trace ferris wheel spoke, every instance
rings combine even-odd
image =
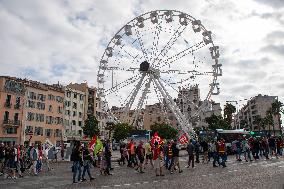
[[[143,54],[144,59],[147,61],[150,61],[148,59],[146,50],[142,39],[140,35],[140,31],[139,33],[138,29],[135,28],[136,34],[140,47]]]
[[[117,84],[109,89],[105,91],[106,95],[108,95],[121,89],[122,88],[123,88],[131,84],[136,82],[137,80],[138,78],[139,80],[139,75],[141,78],[140,74],[138,74],[134,76],[125,80],[126,81],[123,81],[118,84]]]
[[[165,65],[169,65],[174,62],[188,55],[188,54],[192,54],[192,53],[197,51],[202,48],[206,46],[206,44],[202,41],[198,43],[197,43],[194,45],[170,57],[163,61],[162,62],[162,66],[158,68],[161,68],[165,66]]]
[[[153,41],[151,50],[153,51],[150,53],[151,58],[150,56],[150,61],[152,61],[152,60],[156,55],[156,54],[158,51],[158,47],[160,36],[161,28],[160,24],[163,22],[161,20],[157,26],[156,26],[154,34],[155,34]]]
[[[133,92],[130,97],[130,98],[125,107],[124,110],[123,120],[125,120],[128,113],[130,109],[131,108],[136,96],[137,96],[138,93],[140,89],[144,79],[146,75],[147,74],[143,73],[138,83],[135,87]]]
[[[172,36],[161,51],[160,52],[155,58],[153,63],[157,62],[158,61],[157,65],[154,67],[157,68],[162,60],[162,57],[160,60],[159,57],[161,56],[163,57],[167,55],[168,52],[172,47],[181,35],[186,28],[186,26],[182,27],[182,25],[180,25],[177,30],[176,30]]]

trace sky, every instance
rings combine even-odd
[[[237,101],[239,106],[249,98],[259,94],[276,95],[284,103],[284,0],[278,0],[183,0],[59,0],[0,0],[0,75],[6,75],[30,79],[51,84],[59,82],[65,84],[87,81],[90,85],[97,86],[97,75],[100,60],[109,41],[122,26],[135,17],[149,11],[170,9],[182,11],[200,20],[207,29],[212,31],[214,43],[220,46],[220,62],[223,66],[223,75],[219,80],[221,93],[212,100],[224,104],[226,100]]]

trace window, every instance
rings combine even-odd
[[[76,115],[76,111],[73,111],[73,117],[77,116]]]
[[[36,105],[35,101],[28,100],[27,103],[27,107],[30,108],[35,108],[36,106],[34,105]]]
[[[54,117],[50,116],[46,116],[46,123],[49,124],[53,124],[54,122]]]
[[[61,135],[61,130],[57,129],[56,128],[54,135],[56,137],[60,137]]]
[[[82,125],[82,121],[79,121],[78,124],[81,128]]]
[[[6,130],[6,134],[17,134],[17,128],[6,128],[5,132]]]
[[[70,98],[71,96],[71,92],[68,91],[66,94],[66,96]]]
[[[11,95],[7,95],[6,98],[5,106],[7,107],[11,107]]]
[[[52,105],[49,105],[49,110],[47,111],[52,112],[52,108],[53,110]]]
[[[14,116],[14,120],[15,122],[19,121],[19,113],[15,113]]]
[[[4,121],[9,120],[9,112],[7,111],[5,111],[4,116]]]
[[[77,103],[73,102],[73,108],[76,109],[77,109]]]
[[[36,118],[35,117],[34,113],[31,112],[27,112],[27,118],[26,116],[27,121],[32,121]]]
[[[82,112],[79,112],[79,118],[82,118]]]
[[[77,99],[77,93],[74,93],[73,97],[76,99]]]
[[[38,94],[37,99],[41,101],[45,101],[46,95],[40,94]]]
[[[41,127],[35,127],[35,130],[34,135],[36,136],[40,136],[38,135],[43,136],[43,128]]]
[[[39,102],[37,102],[37,109],[41,110],[45,110],[45,103]]]
[[[82,94],[80,94],[80,100],[84,100],[84,95]]]
[[[14,109],[19,109],[20,107],[20,97],[16,97],[16,103],[14,107],[16,108]]]
[[[29,99],[36,100],[36,93],[32,92],[28,92],[28,97]]]
[[[33,133],[33,126],[26,126],[25,134],[26,132],[26,134],[31,133]]]
[[[60,96],[56,96],[56,101],[60,103],[62,103],[64,99],[62,99],[64,98]]]
[[[72,125],[76,126],[74,125],[76,125],[76,121],[74,120],[72,120]]]
[[[79,130],[78,133],[81,137],[82,134],[82,130]]]
[[[52,129],[45,129],[45,136],[47,137],[51,137],[52,135]]]
[[[44,114],[37,114],[36,112],[36,121],[39,122],[44,122]]]
[[[54,100],[55,98],[55,96],[51,94],[48,94],[48,100]]]
[[[71,116],[70,115],[70,110],[66,110],[65,115]]]
[[[63,107],[59,106],[58,107],[58,113],[61,114],[63,113]]]

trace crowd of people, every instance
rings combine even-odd
[[[183,147],[187,151],[187,155],[188,160],[186,168],[195,168],[195,163],[207,163],[212,162],[213,167],[221,167],[225,168],[228,154],[228,146],[223,138],[210,140],[204,139],[191,139],[185,144],[181,145],[177,140],[145,141],[141,141],[137,142],[132,139],[125,143],[120,143],[120,157],[118,161],[119,165],[129,167],[129,169],[134,169],[139,173],[152,172],[157,176],[164,176],[167,170],[171,174],[178,174],[183,172],[180,163],[180,151]],[[41,173],[44,167],[47,171],[51,171],[49,153],[51,149],[49,145],[32,145],[26,148],[22,145],[8,145],[0,144],[0,175],[4,175],[13,179],[23,177],[23,173],[26,172],[30,175],[37,175]],[[112,175],[111,171],[113,170],[111,163],[112,152],[110,139],[102,142],[101,147],[95,151],[91,149],[88,143],[82,143],[79,141],[74,141],[70,158],[72,162],[72,167],[73,183],[83,182],[87,180],[86,173],[90,181],[94,180],[90,168],[97,167],[102,175]],[[283,154],[283,139],[279,137],[249,137],[251,138],[242,137],[232,142],[230,147],[235,155],[237,161],[256,161],[261,158],[269,159],[274,156],[277,158]]]
[[[46,170],[49,171],[51,170],[50,163],[49,152],[51,151],[57,158],[57,155],[55,147],[51,147],[46,144],[32,144],[26,148],[24,145],[14,145],[10,144],[4,145],[2,142],[0,145],[0,176],[4,176],[8,178],[14,178],[12,179],[22,178],[24,175],[24,173],[31,175],[37,175],[43,171],[43,167],[45,166]],[[56,157],[51,159],[57,159]]]

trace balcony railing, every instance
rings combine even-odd
[[[5,102],[4,105],[4,107],[9,108],[11,108],[12,104],[9,102]]]
[[[20,109],[21,105],[19,104],[15,104],[14,107],[14,109]]]
[[[14,120],[13,126],[14,125],[15,126],[19,126],[21,124],[20,120]]]
[[[3,122],[4,125],[12,125],[12,121],[8,119],[4,119]]]

